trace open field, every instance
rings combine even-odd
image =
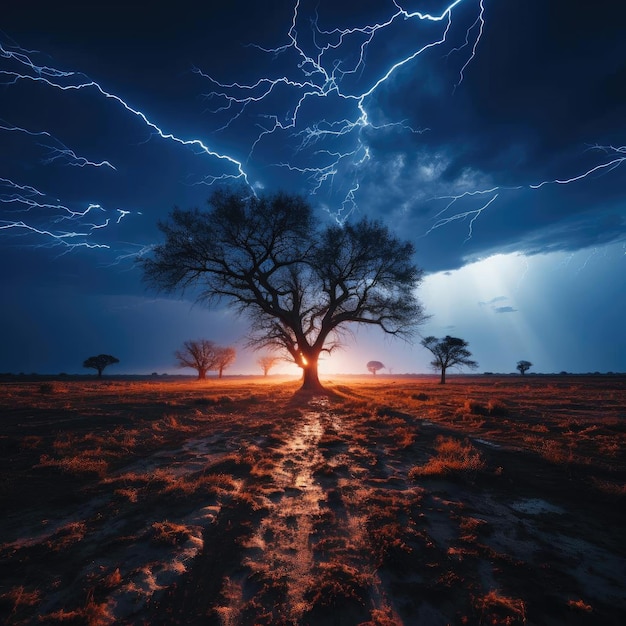
[[[57,381],[0,383],[0,622],[8,624],[242,624],[443,625],[448,624],[619,625],[626,623],[626,379],[618,377],[455,377],[442,387],[434,379],[388,377],[329,379],[327,397],[296,394],[298,383],[292,380],[245,378],[190,382]]]

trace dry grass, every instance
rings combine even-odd
[[[154,522],[151,527],[150,538],[151,542],[158,545],[180,545],[191,539],[192,533],[186,525],[172,522],[166,520],[162,522]]]
[[[63,471],[70,474],[94,474],[102,478],[106,475],[108,468],[108,464],[105,460],[101,458],[102,450],[98,448],[74,455],[70,455],[59,458],[52,458],[45,454],[40,457],[38,467],[57,467]]]
[[[518,624],[526,624],[526,609],[525,604],[522,600],[501,595],[498,591],[492,590],[485,595],[476,599],[475,605],[480,615],[480,624],[496,624],[510,626]]]
[[[425,465],[412,467],[409,473],[409,478],[416,478],[422,476],[444,476],[452,473],[473,476],[479,471],[485,470],[486,464],[483,456],[468,440],[462,441],[455,438],[439,436],[435,445],[436,455],[430,458]]]
[[[10,616],[14,616],[23,610],[29,608],[34,608],[38,606],[41,600],[41,591],[36,589],[28,589],[23,584],[10,589],[4,593],[0,595],[0,600],[7,604]]]
[[[626,608],[614,586],[626,562],[622,509],[626,491],[626,384],[622,379],[454,377],[443,387],[432,378],[417,379],[384,377],[326,381],[332,393],[326,403],[295,394],[298,381],[230,380],[191,383],[53,382],[53,393],[40,392],[39,383],[0,385],[0,507],[11,514],[0,519],[0,620],[11,626],[44,623],[98,624],[193,623],[205,618],[232,624],[340,623],[385,626],[413,623],[538,624],[547,613],[555,623],[618,623]]]

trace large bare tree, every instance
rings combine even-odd
[[[150,255],[142,259],[144,275],[150,285],[166,292],[194,289],[197,300],[212,303],[224,299],[249,318],[251,325],[249,344],[256,349],[284,350],[303,370],[303,389],[319,389],[318,360],[322,351],[331,352],[341,341],[343,332],[350,323],[377,326],[390,335],[409,337],[425,317],[416,293],[423,272],[414,264],[413,244],[396,239],[383,224],[365,219],[355,223],[320,225],[319,214],[315,220],[310,205],[300,196],[281,193],[256,197],[242,190],[218,190],[209,198],[209,211],[174,209],[169,220],[159,225],[166,242],[156,246]]]

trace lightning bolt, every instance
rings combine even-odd
[[[432,198],[430,200],[448,200],[446,206],[433,216],[435,223],[421,236],[426,236],[436,229],[458,220],[465,220],[468,216],[472,216],[464,244],[472,238],[473,224],[480,215],[497,197],[499,192],[527,189],[536,190],[549,185],[567,185],[579,182],[590,177],[615,170],[626,162],[626,146],[597,145],[589,148],[600,153],[606,157],[598,164],[566,178],[547,179],[539,182],[513,186],[495,186],[482,190],[465,191],[456,195],[445,195]],[[440,217],[455,205],[454,204],[470,197],[483,195],[496,194],[484,206],[478,209],[459,212],[448,217]]]
[[[455,201],[467,196],[490,193],[494,193],[495,189],[482,191],[466,192],[458,196],[452,197],[452,201],[448,204],[446,208],[439,212],[436,217],[440,218],[421,236],[425,237],[435,230],[445,226],[455,221],[461,220],[465,220],[470,217],[468,228],[468,232],[464,242],[465,243],[471,239],[473,234],[473,227],[475,222],[478,218],[498,197],[498,193],[496,193],[484,204],[480,208],[457,213],[451,216],[443,218],[439,217],[442,213],[446,211]]]
[[[47,243],[42,245],[49,245],[56,246],[61,245],[65,247],[67,251],[78,248],[101,249],[107,249],[111,246],[104,244],[92,243],[85,241],[73,242],[73,238],[84,238],[89,236],[90,232],[52,232],[48,230],[39,229],[22,221],[16,221],[10,222],[0,221],[0,230],[16,229],[28,233],[34,233],[48,239]]]
[[[33,186],[5,178],[0,178],[0,204],[16,206],[15,210],[29,215],[18,220],[0,219],[0,230],[35,235],[44,240],[44,245],[60,245],[67,249],[86,248],[110,248],[107,244],[90,242],[87,238],[114,223],[119,224],[131,211],[117,208],[117,219],[106,218],[99,223],[85,223],[84,218],[95,210],[106,212],[100,203],[91,203],[84,209],[76,210],[60,202],[45,201],[47,194]],[[0,60],[4,60],[5,68],[0,70],[0,84],[14,86],[21,82],[31,82],[41,84],[51,89],[70,93],[85,90],[90,90],[122,107],[124,111],[138,118],[148,130],[150,135],[188,147],[196,153],[203,154],[224,164],[229,170],[204,179],[211,182],[241,179],[250,186],[242,163],[234,157],[212,149],[200,138],[185,139],[165,130],[139,109],[132,106],[118,95],[106,90],[102,85],[79,72],[66,71],[37,63],[33,52],[14,46],[5,46],[0,43]],[[42,164],[116,169],[108,160],[95,161],[80,155],[46,130],[32,130],[0,121],[0,131],[25,135],[43,141],[38,144],[48,150]],[[56,224],[64,220],[79,221],[86,228],[68,232],[41,226],[40,222]]]
[[[404,121],[374,121],[371,109],[375,94],[406,66],[431,49],[445,45],[450,35],[453,14],[462,3],[476,5],[477,17],[466,33],[465,43],[455,51],[470,49],[462,64],[457,85],[463,81],[464,73],[475,56],[483,30],[485,9],[482,1],[454,0],[439,13],[408,11],[397,0],[393,1],[394,10],[386,20],[354,27],[323,29],[316,12],[308,28],[302,26],[301,1],[296,0],[285,44],[271,48],[253,44],[255,48],[275,58],[282,56],[294,59],[293,74],[274,77],[263,77],[252,83],[222,82],[198,68],[193,70],[211,84],[212,90],[204,96],[218,103],[211,112],[230,114],[226,122],[217,128],[216,132],[225,131],[256,111],[258,131],[248,154],[249,161],[268,137],[285,133],[300,139],[290,160],[273,164],[304,176],[308,179],[312,195],[324,189],[331,192],[339,174],[345,180],[337,202],[340,209],[325,208],[342,224],[357,207],[357,198],[363,166],[370,159],[370,149],[365,134],[395,131],[417,134],[427,130],[413,128]],[[398,60],[390,62],[373,76],[365,78],[366,56],[378,39],[395,27],[415,27],[415,33],[419,33],[419,26],[426,22],[440,26],[437,36],[416,46]],[[263,107],[284,92],[291,107],[280,113],[266,111]],[[340,117],[309,120],[311,107],[336,109]],[[341,141],[341,147],[327,148],[327,144],[336,145]]]
[[[46,246],[62,246],[67,249],[85,248],[92,249],[108,249],[110,245],[91,243],[87,239],[81,241],[77,239],[91,237],[92,231],[106,228],[112,222],[108,217],[98,223],[87,222],[85,218],[94,212],[107,213],[106,209],[97,203],[89,203],[87,207],[81,210],[75,210],[66,205],[59,202],[45,202],[47,195],[33,186],[20,184],[6,178],[0,178],[0,204],[10,207],[15,207],[11,212],[29,215],[29,221],[0,219],[0,230],[7,232],[14,232],[24,235],[38,236],[37,239],[43,239]],[[87,231],[64,231],[58,228],[54,230],[38,226],[41,222],[53,225],[59,225],[66,221],[78,222]],[[122,218],[132,212],[118,208],[116,224],[120,224]]]
[[[140,109],[81,72],[67,71],[38,63],[36,53],[18,47],[0,45],[0,56],[5,68],[0,70],[0,83],[11,87],[27,81],[70,94],[82,91],[92,92],[141,122],[148,132],[148,141],[155,137],[186,147],[199,157],[207,157],[208,173],[195,180],[198,185],[240,180],[253,191],[262,183],[250,184],[247,166],[269,156],[271,165],[298,179],[338,223],[343,225],[358,208],[376,138],[399,135],[417,135],[429,129],[412,127],[407,121],[390,119],[376,100],[404,71],[438,48],[458,64],[458,76],[452,88],[453,93],[462,83],[479,49],[485,26],[485,0],[451,0],[438,13],[406,10],[401,0],[391,0],[387,18],[359,25],[325,27],[317,10],[307,17],[303,0],[295,0],[283,44],[273,47],[248,44],[265,56],[283,61],[281,70],[248,82],[224,81],[196,66],[191,70],[210,85],[205,97],[211,104],[212,134],[246,131],[249,139],[242,151],[243,159],[216,149],[203,139],[181,137],[168,130]],[[2,220],[2,230],[31,231],[61,245],[119,224],[130,212],[117,208],[113,217],[96,202],[80,209],[47,199],[47,195],[33,185],[0,178],[0,203],[48,220],[45,227],[20,216],[20,221]],[[566,177],[511,186],[491,185],[453,195],[439,196],[430,200],[446,200],[444,208],[436,212],[424,236],[459,220],[469,223],[465,242],[471,240],[478,220],[490,206],[507,191],[526,189],[537,190],[546,185],[569,184],[619,168],[626,159],[626,147],[592,146],[603,158],[593,167]],[[47,131],[29,129],[2,122],[0,131],[32,137],[48,150],[43,164],[116,169],[109,160],[90,159],[77,153]],[[412,44],[390,59],[384,46],[399,31],[410,33]],[[46,226],[68,219],[80,222],[81,228],[68,234]],[[290,146],[278,158],[272,151],[277,139]],[[87,222],[89,214],[102,213],[103,221]],[[478,209],[473,202],[485,196]]]
[[[605,170],[608,172],[622,165],[626,160],[626,146],[615,147],[613,146],[597,146],[592,148],[608,155],[612,155],[616,154],[621,155],[599,164],[581,173],[565,179],[556,179],[543,181],[535,184],[530,184],[529,188],[534,189],[538,189],[545,185],[556,184],[562,185],[576,182],[584,179],[596,173]]]
[[[0,123],[0,130],[10,132],[16,132],[35,137],[39,136],[49,138],[55,145],[39,144],[49,150],[49,154],[43,161],[46,165],[58,161],[64,164],[80,167],[92,166],[95,167],[101,167],[106,166],[114,170],[116,169],[110,162],[105,160],[98,162],[91,161],[85,157],[77,155],[74,150],[70,149],[59,140],[46,131],[30,131],[21,127],[5,125],[5,123]]]
[[[225,131],[258,111],[258,131],[248,154],[250,160],[269,137],[286,133],[299,140],[290,159],[278,161],[273,165],[304,176],[308,181],[311,195],[341,187],[341,194],[334,204],[338,210],[322,205],[339,223],[344,223],[358,207],[358,194],[365,171],[363,167],[371,157],[367,135],[391,131],[421,133],[429,129],[416,129],[401,121],[374,121],[374,96],[405,67],[415,62],[428,51],[449,44],[445,59],[461,58],[458,76],[452,93],[462,84],[468,69],[478,53],[486,22],[484,1],[457,0],[446,5],[439,14],[405,10],[399,0],[393,0],[394,10],[386,20],[359,26],[323,28],[316,11],[307,28],[301,1],[296,0],[285,43],[277,47],[253,46],[274,58],[287,57],[294,59],[292,73],[271,77],[265,76],[252,83],[223,82],[199,69],[194,70],[211,84],[211,90],[206,97],[219,103],[212,112],[230,114],[216,132]],[[468,221],[468,229],[464,244],[472,239],[477,220],[503,193],[524,189],[537,190],[546,185],[571,184],[621,166],[626,158],[626,147],[594,146],[608,156],[601,163],[571,176],[511,186],[498,185],[435,198],[448,200],[445,207],[434,215],[423,236],[457,221]],[[415,34],[426,22],[440,26],[437,36],[419,45],[373,74],[367,71],[368,55],[378,40],[400,24],[414,28]],[[455,46],[452,33],[453,17],[462,4],[474,10],[474,20],[465,31],[462,42]],[[325,101],[337,110],[338,115],[310,121],[310,108],[316,106],[322,109]],[[456,211],[456,205],[483,195],[490,196],[480,207]],[[291,104],[280,113],[261,108],[264,103],[272,106],[278,94]]]
[[[3,84],[14,84],[20,81],[29,81],[42,83],[50,87],[64,91],[75,91],[93,89],[102,96],[118,103],[128,112],[140,119],[153,133],[164,139],[172,141],[182,145],[194,148],[211,157],[225,161],[234,166],[237,174],[225,174],[215,177],[221,180],[242,178],[247,182],[247,176],[243,169],[242,163],[229,155],[220,153],[211,149],[201,139],[184,139],[164,130],[148,118],[146,114],[128,104],[122,97],[107,91],[98,83],[77,72],[64,72],[47,67],[37,66],[23,50],[18,54],[8,51],[0,44],[0,56],[16,60],[31,70],[31,74],[21,73],[11,70],[0,70],[0,76],[8,76]],[[56,79],[66,79],[64,83]]]

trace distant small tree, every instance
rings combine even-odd
[[[478,367],[478,363],[470,359],[472,353],[467,349],[468,343],[461,339],[447,335],[444,339],[439,339],[433,336],[426,337],[420,343],[436,357],[431,361],[431,365],[435,370],[439,370],[441,374],[440,384],[445,384],[446,376],[446,371],[449,367],[458,366],[466,366],[472,368]]]
[[[520,373],[521,375],[525,375],[525,373],[533,364],[530,362],[526,360],[521,360],[517,362],[516,368]]]
[[[264,355],[257,360],[257,364],[260,366],[263,371],[264,376],[267,376],[271,368],[279,361],[279,357],[274,356],[270,355]]]
[[[185,341],[183,345],[183,349],[175,352],[175,356],[180,367],[189,367],[198,371],[198,380],[204,380],[208,371],[215,368],[216,352],[217,346],[211,341],[204,339],[199,340],[193,340]]]
[[[235,348],[218,346],[212,341],[204,339],[184,341],[183,349],[175,352],[175,356],[180,367],[189,367],[198,371],[198,380],[204,380],[208,371],[215,370],[218,372],[218,377],[221,378],[224,370],[234,362],[236,355]]]
[[[379,361],[370,361],[366,364],[366,369],[367,367],[368,371],[375,375],[377,371],[382,369],[385,367],[384,364]]]
[[[103,370],[109,365],[119,363],[118,359],[110,355],[104,354],[99,355],[90,357],[83,362],[83,367],[92,369],[96,369],[98,373],[98,378],[101,378]]]
[[[216,347],[215,354],[215,364],[213,369],[216,369],[218,373],[218,378],[222,378],[223,370],[230,366],[234,361],[236,357],[236,350],[232,347]]]

